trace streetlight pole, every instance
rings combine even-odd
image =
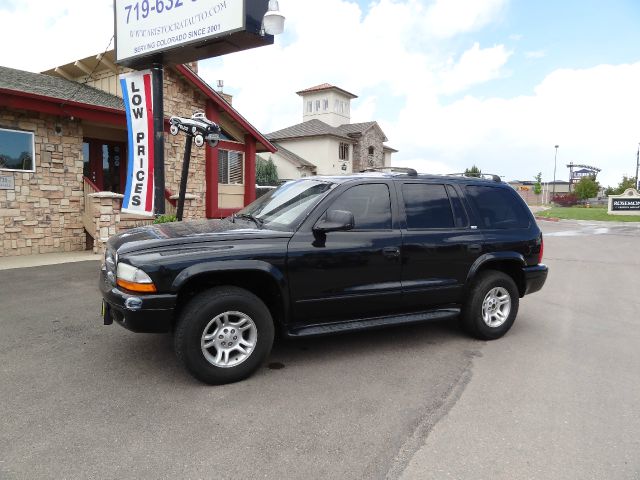
[[[554,167],[553,186],[553,191],[551,201],[553,201],[555,196],[556,182],[556,174],[557,160],[557,156],[559,145],[555,145]]]
[[[635,183],[636,190],[640,189],[640,185],[638,183],[638,169],[640,169],[640,143],[638,143],[638,153],[636,153],[636,185]]]

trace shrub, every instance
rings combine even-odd
[[[159,224],[175,222],[177,221],[177,217],[175,215],[171,215],[167,214],[168,215],[161,215],[156,218],[153,223],[155,224]]]
[[[573,193],[569,193],[565,194],[556,194],[552,199],[553,202],[563,207],[568,207],[576,205],[578,202],[578,196]]]

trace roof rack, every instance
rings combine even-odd
[[[412,168],[400,167],[395,167],[392,166],[388,167],[373,167],[365,169],[360,171],[360,173],[375,172],[382,172],[387,171],[407,174],[409,176],[417,176],[418,174],[416,170]]]
[[[461,176],[471,178],[478,178],[489,179],[495,182],[500,183],[501,179],[499,175],[494,174],[476,173],[466,173],[462,172],[464,173],[452,173],[447,175],[452,176]]]

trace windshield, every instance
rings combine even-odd
[[[288,182],[264,195],[236,214],[236,216],[251,216],[255,218],[267,228],[276,229],[293,230],[309,211],[336,185],[327,181],[311,180],[300,180]]]

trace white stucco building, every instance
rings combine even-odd
[[[297,92],[302,99],[303,113],[303,122],[265,135],[279,149],[276,153],[261,156],[264,160],[271,158],[277,166],[279,178],[285,180],[294,179],[316,174],[325,175],[347,174],[360,171],[367,168],[391,166],[391,156],[396,150],[383,144],[388,140],[377,122],[350,123],[351,100],[358,97],[338,87],[326,83]]]

